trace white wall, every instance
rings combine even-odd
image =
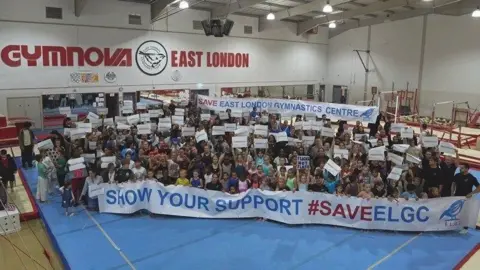
[[[0,50],[9,45],[28,45],[29,51],[33,51],[35,46],[79,46],[85,49],[91,47],[116,49],[123,48],[132,50],[132,67],[106,67],[102,65],[95,67],[44,67],[40,58],[37,67],[28,67],[23,57],[21,66],[15,68],[0,64],[0,113],[6,113],[6,97],[35,96],[42,94],[77,92],[117,92],[121,88],[125,91],[153,89],[194,88],[208,88],[218,94],[221,87],[300,85],[319,83],[326,75],[327,49],[327,31],[322,31],[317,35],[295,36],[296,25],[291,23],[282,23],[278,25],[265,24],[264,31],[258,32],[258,18],[231,16],[235,23],[231,36],[223,38],[206,37],[202,31],[193,30],[193,20],[208,19],[209,13],[204,11],[186,10],[156,22],[150,26],[150,9],[149,5],[109,0],[89,0],[78,18],[74,16],[73,0],[3,0],[0,4]],[[141,43],[148,40],[159,41],[165,48],[170,58],[173,50],[190,50],[203,52],[202,67],[171,67],[171,58],[165,70],[157,76],[147,76],[140,71],[135,61],[135,52]],[[222,52],[249,53],[249,68],[206,68],[205,64],[207,52]],[[87,71],[99,74],[100,82],[89,85],[73,83],[70,79],[71,74],[80,71]],[[63,8],[63,20],[54,20],[45,18],[45,6]],[[142,16],[142,25],[128,25],[128,14],[137,14]],[[107,83],[103,78],[106,73],[112,71],[116,73],[117,79],[115,83]],[[242,32],[245,24],[253,27],[253,33],[249,35]],[[172,74],[177,71],[181,73],[181,80],[173,81]]]
[[[424,55],[421,54],[422,48],[423,17],[418,17],[406,20],[392,22],[371,26],[370,50],[371,49],[367,87],[368,98],[371,98],[371,86],[377,86],[380,91],[392,91],[392,82],[395,90],[403,90],[407,88],[407,81],[409,90],[420,89],[419,96],[419,111],[421,115],[431,115],[433,102],[453,100],[458,102],[469,101],[472,108],[480,105],[480,97],[478,87],[480,83],[480,77],[477,73],[480,62],[480,21],[474,20],[468,14],[461,17],[431,15],[427,17]],[[365,50],[368,46],[368,27],[364,27],[345,32],[329,40],[328,65],[328,77],[327,100],[331,99],[331,85],[347,85],[351,89],[349,103],[364,99],[363,95],[365,79],[363,67],[353,49]],[[437,106],[436,115],[449,118],[451,114],[451,106]],[[422,57],[424,61],[422,78],[420,78],[421,61]]]

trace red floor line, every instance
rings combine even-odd
[[[33,209],[33,212],[21,213],[20,215],[21,221],[26,221],[36,219],[40,218],[39,217],[39,215],[38,208],[35,202],[35,198],[32,193],[25,179],[25,177],[22,170],[20,169],[19,168],[18,173],[19,177],[26,192]]]
[[[479,243],[457,264],[454,268],[454,270],[460,270],[470,259],[474,254],[480,250],[480,243]]]

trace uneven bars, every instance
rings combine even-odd
[[[434,104],[434,106],[439,105],[447,104],[452,103],[454,103],[454,101],[445,101],[443,102],[439,102]]]
[[[448,101],[438,102],[433,104],[432,115],[431,120],[433,125],[434,123],[435,125],[435,115],[436,107],[437,105],[452,104],[452,112],[454,109],[455,105],[454,101],[450,100],[452,101]],[[432,124],[431,131],[433,135],[433,126]],[[453,117],[453,115],[450,116]],[[453,121],[453,119],[450,120]]]

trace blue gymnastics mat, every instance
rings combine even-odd
[[[66,218],[59,194],[51,197],[49,203],[43,204],[38,203],[40,213],[48,232],[62,259],[66,269],[84,270],[91,269],[133,269],[145,270],[162,269],[176,270],[185,269],[229,270],[260,269],[300,269],[304,270],[333,269],[433,269],[452,269],[480,240],[480,231],[472,230],[463,235],[458,232],[428,233],[400,233],[356,230],[330,226],[292,226],[271,222],[262,222],[250,219],[227,220],[182,218],[143,214],[127,215],[102,214],[90,212],[91,217],[80,207],[76,208],[76,216]],[[33,193],[36,192],[37,173],[35,169],[22,171]]]

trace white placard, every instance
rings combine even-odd
[[[302,136],[302,140],[304,145],[306,146],[310,146],[314,144],[315,138],[315,136]]]
[[[184,116],[185,114],[185,109],[181,108],[175,108],[175,110],[174,114],[178,116]]]
[[[101,162],[104,163],[111,163],[115,164],[116,162],[116,157],[114,156],[102,156],[101,158]]]
[[[91,184],[88,187],[88,196],[91,198],[96,198],[100,195],[103,195],[104,193],[104,189],[101,185]]]
[[[288,142],[289,140],[289,139],[285,131],[277,133],[272,133],[272,136],[273,134],[276,140],[276,142]]]
[[[268,147],[268,141],[267,139],[255,138],[254,139],[254,148],[259,149],[267,149]]]
[[[403,161],[404,159],[403,157],[390,152],[388,154],[388,159],[393,163],[397,165],[403,165]]]
[[[169,131],[171,129],[172,123],[170,118],[159,118],[158,126],[158,130],[163,131]]]
[[[303,123],[302,121],[302,129],[305,130],[312,130],[312,122],[308,121],[304,121]]]
[[[333,129],[332,128],[324,127],[321,130],[321,136],[328,137],[332,137],[332,139],[335,135],[335,133]]]
[[[336,176],[340,173],[341,169],[332,159],[329,159],[327,163],[324,165],[324,169],[326,170],[334,176]]]
[[[117,130],[130,130],[131,126],[129,125],[124,124],[122,123],[118,123],[117,126]]]
[[[90,141],[89,140],[88,145],[89,150],[95,150],[97,147],[97,142],[95,141]]]
[[[225,135],[225,127],[223,126],[212,126],[212,135],[215,136],[221,135]]]
[[[268,115],[262,115],[260,119],[260,122],[263,123],[268,123],[269,119]]]
[[[436,136],[423,136],[422,139],[422,143],[423,147],[428,148],[433,147],[437,147],[439,142],[438,137]]]
[[[409,127],[401,129],[401,137],[403,138],[412,139],[414,135],[414,132],[412,128],[407,128]]]
[[[92,123],[89,123],[77,122],[76,125],[77,130],[81,131],[85,133],[91,133],[92,131]]]
[[[374,161],[383,161],[385,160],[385,156],[384,151],[385,153],[385,147],[383,146],[381,147],[377,147],[370,149],[368,155],[368,159]]]
[[[149,124],[139,124],[141,125],[137,125],[137,134],[142,135],[152,134],[151,133],[151,125]]]
[[[184,116],[182,115],[175,115],[171,117],[172,121],[172,124],[176,124],[180,126],[184,125]]]
[[[123,108],[122,106],[122,113],[125,114],[133,114],[134,110],[133,111],[133,107],[128,106],[124,106]]]
[[[201,117],[201,121],[209,121],[211,117],[211,115],[209,114],[201,114],[200,117]]]
[[[96,160],[95,154],[81,154],[81,157],[84,158],[85,162],[91,163],[95,163],[95,158]]]
[[[348,149],[341,149],[336,147],[335,149],[334,147],[334,158],[339,157],[345,159],[347,159],[348,161],[349,155]]]
[[[68,136],[69,137],[70,136],[70,132],[71,128],[64,128],[64,136]]]
[[[141,114],[140,115],[140,122],[142,122],[146,123],[152,121],[150,120],[151,116],[150,113],[143,113]]]
[[[354,140],[356,141],[360,141],[361,140],[365,137],[368,137],[368,134],[360,134],[356,133],[354,136]]]
[[[107,115],[108,113],[108,108],[103,108],[103,104],[104,103],[100,104],[99,102],[99,107],[102,107],[102,108],[97,108],[96,110],[98,115]]]
[[[234,132],[236,136],[248,136],[250,132],[250,127],[248,126],[238,126],[236,130]]]
[[[195,136],[195,127],[182,127],[182,135],[183,137],[190,136]]]
[[[401,153],[405,153],[408,149],[410,146],[407,144],[393,144],[393,150]]]
[[[82,157],[79,158],[71,159],[67,161],[68,165],[71,165],[80,164],[85,162],[85,159]]]
[[[150,117],[153,118],[159,118],[157,117],[162,116],[164,115],[163,110],[149,110]]]
[[[40,149],[52,149],[54,148],[53,141],[52,143],[51,139],[47,139],[49,140],[40,141],[42,142],[37,143],[37,148]]]
[[[390,129],[391,132],[398,133],[402,131],[406,126],[404,123],[392,123]]]
[[[231,113],[231,117],[240,118],[242,118],[243,114],[244,113],[240,110],[232,110]]]
[[[70,118],[71,121],[76,122],[78,121],[78,115],[76,114],[69,114],[68,113],[67,118]]]
[[[72,141],[79,139],[85,138],[86,135],[84,131],[80,129],[81,130],[77,129],[71,129],[70,132],[70,137]]]
[[[92,112],[89,112],[87,116],[87,119],[91,120],[95,121],[93,120],[97,120],[101,117],[100,116]]]
[[[136,108],[138,110],[146,110],[146,104],[142,103],[137,103]]]
[[[127,122],[127,117],[119,116],[115,116],[115,123],[122,123],[126,124],[128,121]]]
[[[219,112],[219,115],[218,113],[220,120],[225,120],[229,119],[228,113],[226,112]]]
[[[128,124],[133,125],[137,124],[140,120],[140,118],[138,114],[133,114],[135,115],[128,116],[127,119]]]
[[[87,168],[86,167],[86,165],[82,163],[78,163],[80,164],[77,164],[69,166],[69,171],[73,171],[83,169]]]
[[[301,130],[303,126],[303,122],[301,121],[296,121],[293,125],[296,131],[297,130]]]
[[[64,115],[68,117],[68,115],[71,115],[72,111],[71,113],[71,108],[69,107],[60,107],[59,110],[60,114]]]
[[[312,124],[312,130],[315,131],[320,131],[322,129],[323,125],[323,121],[315,121],[311,122]]]
[[[208,141],[208,137],[207,133],[203,130],[195,133],[195,138],[197,142],[206,141]]]
[[[114,126],[114,119],[112,118],[106,118],[104,119],[103,120],[103,124],[106,126]]]
[[[237,124],[235,123],[226,123],[224,124],[225,132],[235,132],[237,128]]]
[[[246,148],[248,144],[248,137],[244,136],[241,136],[237,137],[232,137],[232,147],[235,148]]]
[[[441,141],[439,144],[439,152],[441,152],[449,154],[456,154],[456,148],[452,143]]]
[[[397,167],[396,167],[392,168],[392,169],[390,173],[387,177],[387,179],[391,179],[397,181],[399,180],[402,174],[402,169]]]
[[[407,153],[406,157],[406,161],[416,164],[420,164],[421,160],[421,159],[412,155]]]
[[[255,125],[255,127],[254,134],[257,135],[263,136],[267,137],[268,135],[268,125]]]

